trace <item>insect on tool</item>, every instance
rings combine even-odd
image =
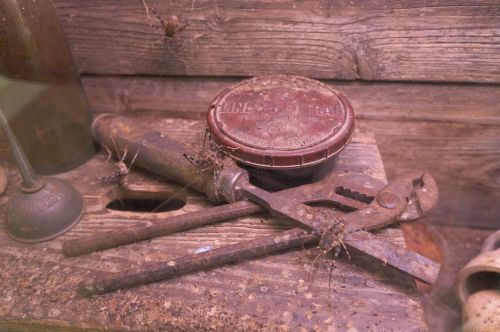
[[[256,121],[271,122],[281,117],[302,119],[312,117],[309,121],[301,120],[304,126],[313,128],[329,121],[334,127],[301,140],[275,139],[274,151],[268,152],[256,143],[249,147],[237,147],[226,144],[221,148],[221,137],[214,137],[214,145],[225,151],[220,156],[220,161],[216,167],[206,168],[201,172],[196,164],[184,157],[190,153],[186,147],[163,134],[144,128],[125,118],[109,115],[95,119],[94,134],[102,144],[108,145],[112,139],[120,149],[127,147],[130,152],[140,151],[134,164],[204,192],[214,202],[226,201],[230,204],[169,219],[168,223],[158,223],[151,227],[139,226],[124,232],[124,236],[109,232],[93,237],[74,240],[63,245],[63,251],[68,256],[76,255],[208,224],[214,222],[267,210],[276,215],[286,217],[296,228],[275,236],[265,237],[219,248],[207,252],[180,257],[161,264],[146,265],[136,270],[100,276],[82,283],[79,291],[87,295],[107,292],[163,279],[167,277],[298,246],[317,242],[324,253],[348,245],[431,284],[440,268],[436,263],[406,249],[380,239],[366,231],[387,226],[395,221],[413,220],[421,217],[436,204],[438,196],[436,183],[427,172],[411,172],[399,177],[382,188],[365,179],[336,175],[327,176],[320,181],[271,193],[250,183],[249,171],[237,165],[248,166],[250,159],[254,164],[267,162],[269,169],[276,165],[291,170],[318,165],[328,161],[347,144],[352,134],[352,111],[344,97],[318,82],[292,77],[280,76],[276,78],[254,79],[243,85],[244,94],[253,94],[255,98],[246,100],[246,109],[251,105],[252,112],[239,112],[223,103],[219,110],[227,109],[229,114],[248,113]],[[331,202],[355,211],[340,216],[336,211],[322,207],[313,207],[306,204],[312,202]],[[280,132],[285,136],[300,133],[305,128],[292,126]],[[241,144],[247,135],[244,128],[234,132],[233,138]],[[286,106],[290,96],[299,101],[296,106]],[[215,111],[221,100],[220,95],[210,107]],[[268,103],[252,104],[251,100],[273,101]],[[308,84],[314,84],[313,93]],[[235,90],[220,94],[226,96]]]

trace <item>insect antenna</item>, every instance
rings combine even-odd
[[[193,183],[194,182],[191,182],[185,185],[177,191],[172,194],[174,195],[172,195],[162,202],[152,210],[150,211],[153,212],[157,212],[163,207],[173,200],[177,198],[178,198],[178,194],[184,191],[190,187]]]
[[[120,159],[119,155],[118,157],[120,161],[120,162],[124,162],[125,159],[128,153],[128,148],[126,145],[125,148],[121,151],[123,151],[123,154]]]
[[[129,172],[136,159],[137,158],[140,151],[141,150],[137,150],[133,158],[130,163],[129,168],[128,166],[128,170]]]
[[[112,153],[110,149],[105,145],[103,145],[103,147],[105,150],[107,154],[107,157],[105,161],[106,165],[110,161],[112,157]]]
[[[119,150],[117,146],[116,142],[113,135],[112,137],[111,135],[111,139],[113,146],[117,161],[118,159],[119,161],[121,157],[119,151]]]

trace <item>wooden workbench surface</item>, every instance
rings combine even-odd
[[[345,254],[336,259],[328,257],[318,259],[312,269],[312,263],[319,253],[318,248],[304,248],[183,276],[161,282],[91,298],[82,298],[75,292],[78,283],[100,271],[120,271],[149,262],[167,261],[174,257],[192,252],[201,247],[215,247],[278,232],[288,227],[284,222],[265,214],[257,215],[74,258],[64,258],[61,252],[62,241],[140,223],[158,220],[210,206],[203,196],[162,181],[141,171],[133,170],[129,178],[130,192],[119,191],[118,184],[101,179],[114,173],[114,164],[105,162],[106,154],[100,153],[84,165],[59,177],[70,180],[84,196],[87,209],[82,221],[68,233],[52,241],[31,245],[18,243],[8,238],[3,228],[0,233],[0,329],[19,330],[29,329],[38,330],[63,330],[67,327],[77,328],[123,330],[264,330],[379,331],[426,330],[420,300],[412,279],[395,270],[355,254],[349,261]],[[385,174],[374,136],[358,127],[353,141],[339,157],[335,171],[364,173],[385,182]],[[105,209],[108,203],[118,197],[129,197],[136,191],[153,191],[165,197],[175,196],[187,202],[183,208],[174,211],[158,213],[127,212]],[[174,119],[159,119],[142,115],[138,120],[184,142],[201,142],[205,122],[198,120]],[[1,219],[5,220],[5,209],[11,194],[20,183],[20,177],[13,169],[8,148],[1,146],[0,156],[8,170],[10,181],[8,192],[0,198]],[[402,233],[397,227],[380,231],[380,235],[394,242],[403,243]],[[335,265],[332,271],[329,291],[329,268],[334,261]]]

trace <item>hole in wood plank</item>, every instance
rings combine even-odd
[[[156,213],[172,211],[177,210],[181,208],[185,205],[185,201],[178,199],[167,200],[147,199],[139,199],[128,198],[124,199],[116,199],[107,204],[106,208],[113,210],[123,211],[138,212],[143,212]]]
[[[128,212],[151,213],[157,213],[173,211],[183,208],[186,204],[185,198],[175,194],[162,192],[132,191],[121,191],[109,196],[110,201],[106,204],[106,208],[111,210]]]

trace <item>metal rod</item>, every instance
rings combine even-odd
[[[262,256],[287,249],[318,243],[320,239],[320,235],[308,232],[299,228],[295,228],[277,234],[225,246],[205,252],[183,256],[164,262],[145,264],[135,269],[111,274],[104,274],[95,278],[81,282],[78,289],[79,293],[84,296],[107,293],[122,289],[134,287],[143,284],[158,281],[188,273],[243,260]],[[370,250],[374,251],[370,256],[409,274],[418,279],[431,284],[436,280],[439,269],[439,264],[407,249],[405,247],[394,244],[388,244],[384,239],[379,239],[372,234],[364,231],[359,231],[345,236],[344,243],[349,247],[364,251]]]
[[[0,125],[3,129],[6,135],[13,154],[15,158],[19,171],[23,179],[23,190],[38,190],[43,184],[39,180],[21,146],[10,126],[2,110],[0,108]]]
[[[380,238],[369,232],[363,231],[359,231],[349,234],[344,238],[344,242],[350,247],[365,253],[370,253],[369,256],[378,260],[385,264],[395,267],[400,270],[411,275],[421,281],[432,284],[436,281],[440,268],[440,264],[424,256],[418,254],[402,246],[392,243]]]
[[[261,237],[253,240],[245,241],[225,246],[197,254],[181,256],[170,261],[143,265],[135,269],[112,274],[106,274],[96,278],[80,283],[78,290],[81,295],[87,296],[111,292],[121,289],[133,287],[142,284],[162,280],[183,274],[242,260],[261,256],[278,251],[291,248],[314,243],[319,240],[319,235],[309,233],[299,228],[295,228],[276,235]]]
[[[65,256],[69,257],[76,256],[139,241],[145,240],[215,223],[245,216],[261,212],[267,212],[265,208],[251,201],[240,201],[199,211],[172,217],[162,220],[155,221],[147,225],[143,224],[135,225],[117,230],[108,231],[101,234],[91,235],[70,240],[63,242],[62,249]],[[279,192],[284,195],[293,195],[298,199],[306,200],[315,198],[309,194],[303,194],[301,187],[293,187]],[[343,205],[358,209],[364,208],[367,204],[341,196],[336,195],[335,200]],[[321,180],[330,183],[338,183],[343,179],[333,176],[330,180]],[[322,197],[320,190],[315,190],[316,198]]]
[[[214,223],[245,216],[265,211],[263,208],[254,203],[247,201],[240,201],[199,211],[171,217],[165,220],[156,221],[148,225],[144,224],[128,227],[124,229],[108,231],[100,234],[69,240],[63,243],[62,248],[64,255],[68,257],[80,255],[121,245],[157,237],[207,225]]]

